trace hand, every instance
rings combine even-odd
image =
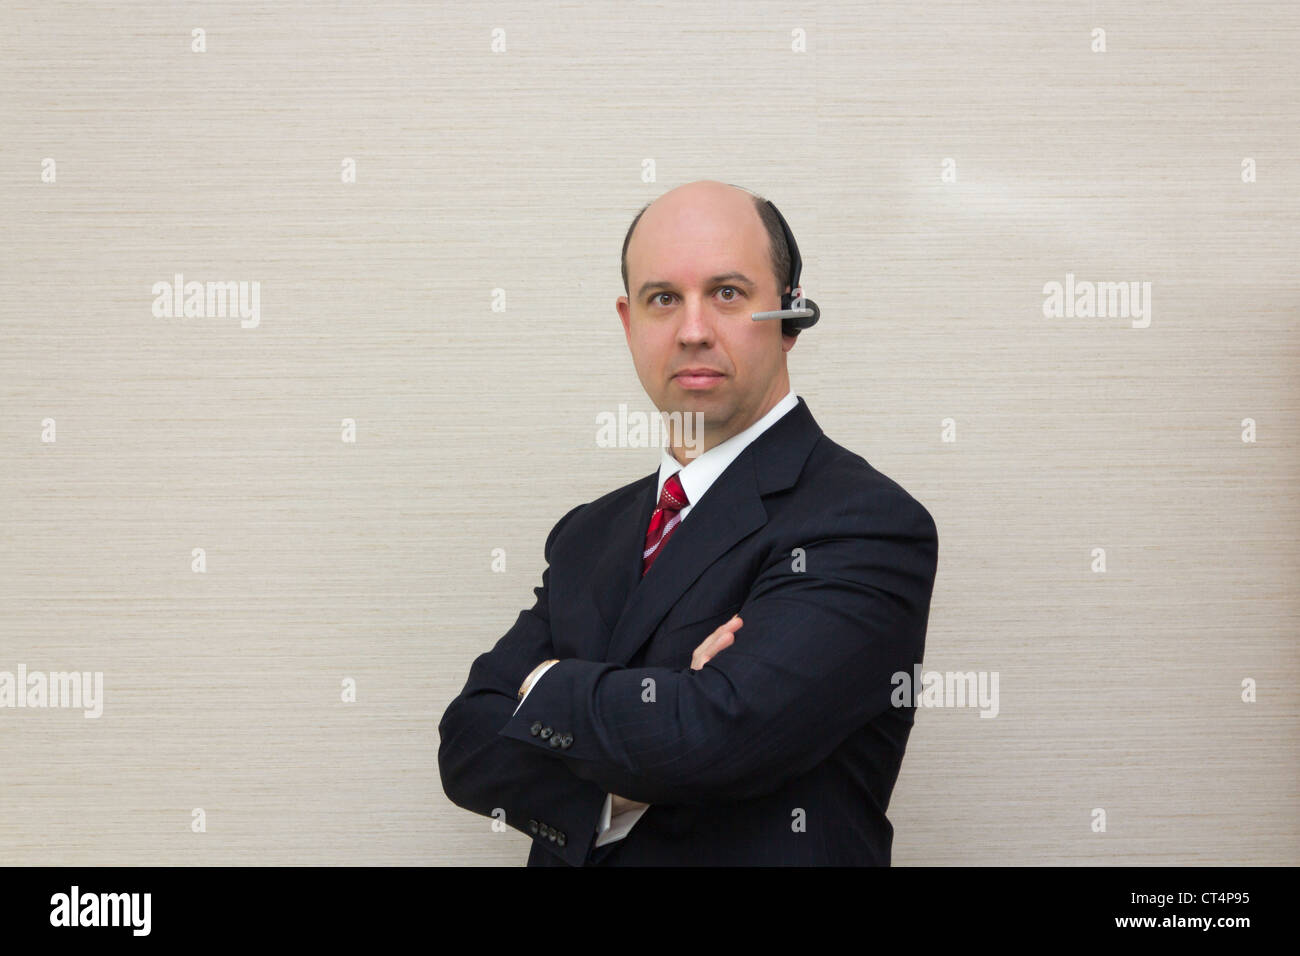
[[[739,616],[735,615],[711,634],[694,650],[692,658],[691,669],[700,670],[714,656],[731,645],[734,641],[734,634],[744,623]]]

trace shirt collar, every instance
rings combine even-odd
[[[744,449],[798,404],[798,400],[792,389],[761,418],[743,431],[727,439],[695,458],[683,467],[665,446],[662,451],[658,477],[657,501],[668,478],[676,473],[690,503],[683,513],[698,502],[716,480]]]

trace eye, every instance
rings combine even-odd
[[[731,291],[732,295],[723,295],[723,301],[728,303],[736,301],[737,297],[742,296],[744,292],[735,286],[726,286],[718,287],[718,291],[723,292]],[[660,292],[651,296],[649,303],[652,306],[669,304],[661,301],[665,297],[671,297],[675,294],[667,292]]]

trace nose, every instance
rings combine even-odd
[[[688,296],[679,312],[680,320],[677,333],[678,344],[682,346],[712,346],[714,337],[713,316],[710,309],[696,296]]]

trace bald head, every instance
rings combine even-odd
[[[719,227],[719,242],[726,235],[744,240],[766,242],[766,257],[769,261],[778,296],[787,289],[791,258],[779,218],[765,199],[740,187],[711,180],[700,180],[677,187],[642,207],[629,225],[622,248],[621,269],[625,293],[630,295],[628,258],[630,247],[636,242],[635,256],[642,245],[654,247],[657,243],[673,243],[679,236],[696,233],[702,228]]]

